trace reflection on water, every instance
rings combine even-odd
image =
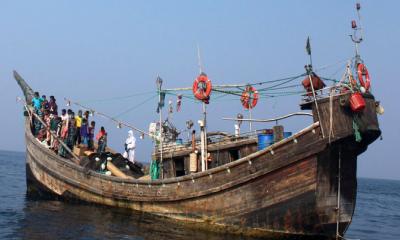
[[[227,239],[244,239],[239,236],[235,236],[209,233],[181,227],[181,226],[171,223],[165,219],[157,218],[142,214],[121,209],[111,208],[94,205],[69,203],[59,201],[43,200],[32,200],[27,197],[23,211],[24,216],[20,219],[14,236],[23,239],[125,239],[193,239],[191,240],[204,239],[218,240]]]

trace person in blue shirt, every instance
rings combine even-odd
[[[36,111],[40,110],[42,106],[43,99],[41,98],[40,97],[38,92],[35,92],[34,94],[34,98],[32,100],[32,104]]]
[[[42,117],[43,112],[41,111],[43,99],[41,98],[40,97],[38,92],[35,92],[32,101],[32,105],[34,108],[35,113],[40,117]],[[34,128],[33,129],[33,133],[36,137],[37,136],[42,127],[42,125],[40,121],[34,117],[33,116],[32,123]]]

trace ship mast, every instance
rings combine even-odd
[[[358,64],[363,62],[362,61],[361,58],[359,54],[359,45],[363,40],[363,29],[361,23],[361,16],[360,11],[361,7],[360,3],[357,3],[356,6],[357,14],[359,22],[359,26],[357,26],[357,22],[354,20],[352,20],[351,25],[354,32],[350,35],[351,39],[354,44],[355,48],[355,66],[357,67]]]
[[[163,164],[163,133],[162,114],[162,91],[162,85],[163,81],[158,75],[157,78],[156,83],[159,95],[159,101],[158,105],[159,119],[160,133],[159,131],[160,138],[159,142],[160,150],[160,163],[161,175],[161,179],[165,178],[164,177]]]
[[[201,132],[200,130],[201,137],[200,135],[201,143],[201,165],[202,171],[208,170],[207,169],[207,158],[208,154],[207,147],[207,123],[206,118],[207,120],[207,114],[206,105],[205,101],[202,101],[203,120],[199,122]],[[198,44],[197,45],[197,54],[198,60],[199,74],[203,74],[203,68],[201,59],[200,48]]]

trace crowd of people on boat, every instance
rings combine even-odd
[[[90,112],[79,110],[77,114],[71,109],[62,109],[59,116],[58,107],[54,96],[50,96],[48,101],[46,95],[40,96],[38,92],[35,92],[32,101],[33,110],[36,114],[37,117],[32,116],[32,131],[35,137],[45,146],[50,149],[51,149],[61,156],[68,158],[70,154],[63,145],[65,145],[69,150],[73,150],[74,146],[84,147],[92,151],[96,151],[98,153],[102,153],[106,151],[107,143],[107,133],[103,125],[96,136],[97,144],[97,148],[95,148],[94,140],[96,123],[92,120],[90,120]]]

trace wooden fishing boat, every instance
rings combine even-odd
[[[30,119],[26,117],[25,127],[26,149],[26,171],[29,191],[36,191],[66,199],[72,199],[152,214],[183,224],[210,231],[227,232],[253,236],[292,236],[333,238],[338,235],[343,235],[351,222],[355,207],[357,187],[357,158],[381,134],[378,123],[376,110],[377,104],[372,94],[368,92],[361,95],[365,102],[365,109],[355,113],[349,106],[352,96],[352,92],[344,92],[339,89],[329,89],[328,94],[310,98],[301,104],[302,109],[311,110],[314,122],[302,130],[263,149],[258,148],[258,140],[255,135],[241,136],[223,135],[216,140],[209,139],[207,146],[212,161],[206,170],[200,171],[201,166],[191,166],[192,145],[171,145],[160,148],[153,153],[153,159],[160,162],[162,150],[163,168],[162,179],[148,180],[110,176],[86,169],[71,159],[63,158],[43,146],[32,134]],[[31,102],[33,91],[27,83],[15,72],[15,77],[23,92],[27,105]],[[356,141],[354,125],[355,120],[362,138]]]

